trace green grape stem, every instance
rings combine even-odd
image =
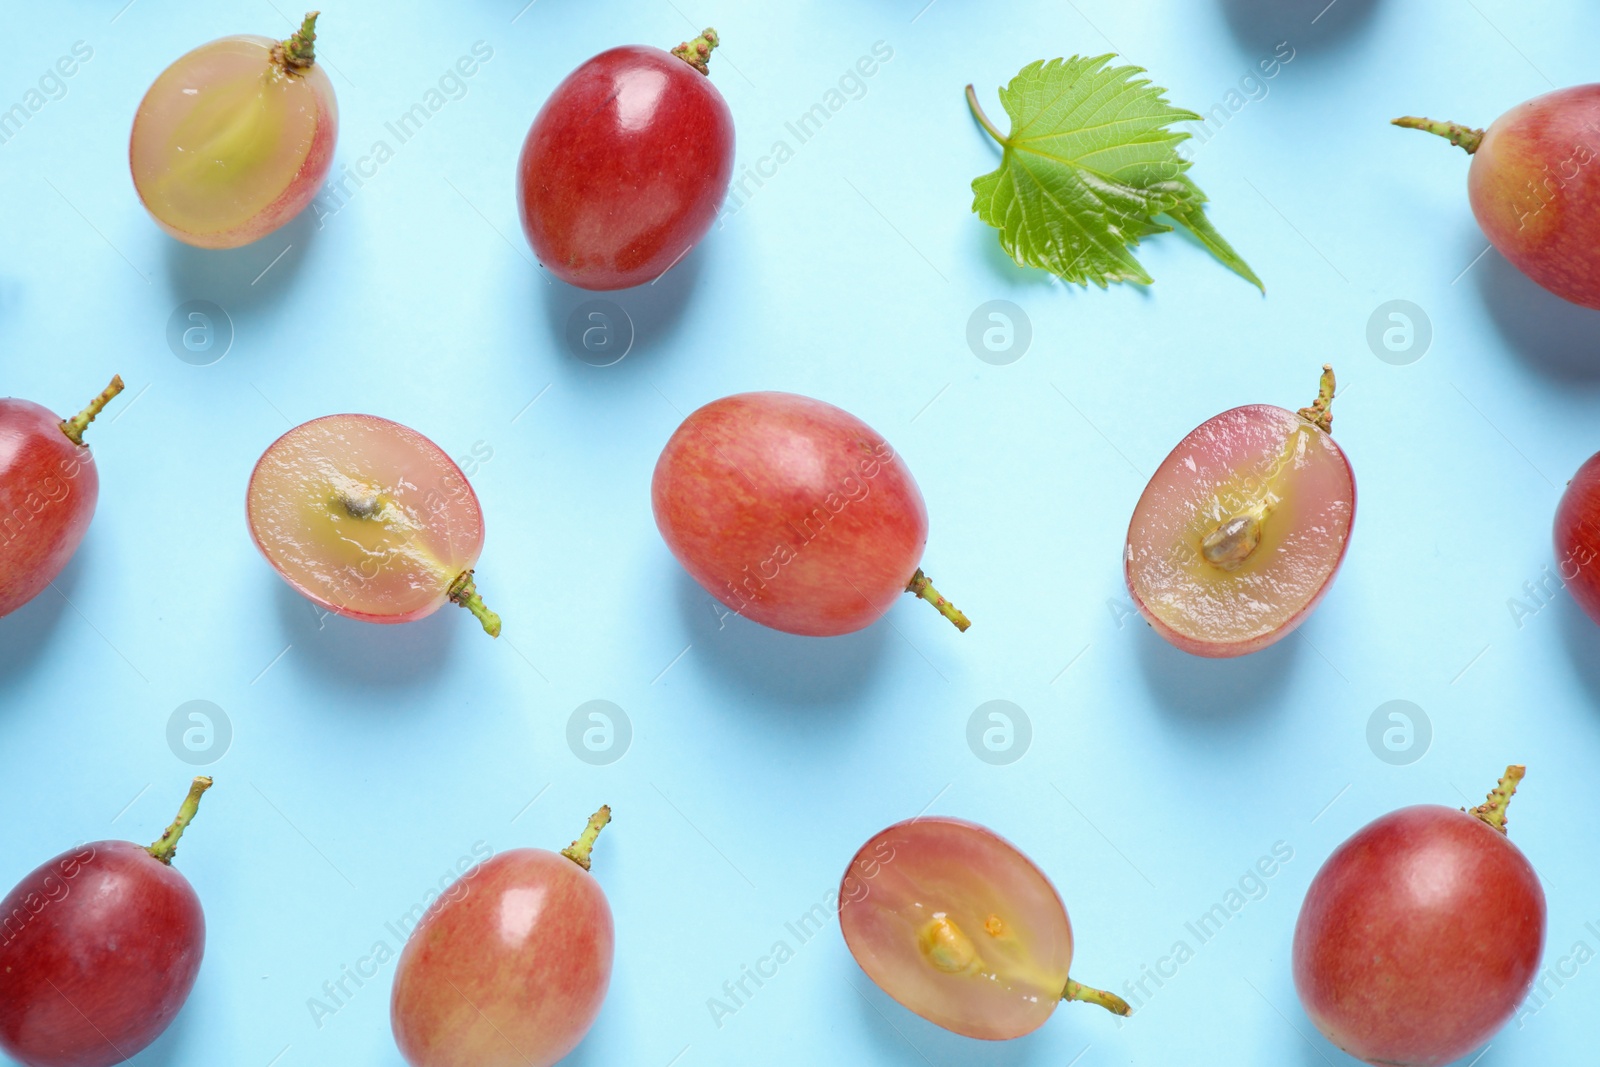
[[[1080,984],[1069,977],[1062,997],[1063,1001],[1076,1001],[1094,1004],[1120,1016],[1128,1016],[1132,1014],[1131,1006],[1122,998],[1113,993]]]
[[[612,814],[609,805],[604,805],[591,817],[586,827],[577,840],[561,851],[561,855],[575,863],[586,871],[591,870],[591,856],[592,850],[602,830],[611,822]]]
[[[114,375],[109,385],[86,407],[77,415],[60,423],[61,431],[76,445],[83,447],[83,432],[103,410],[109,402],[123,391],[125,385],[119,375]]]
[[[1008,137],[1002,134],[986,115],[978,101],[974,86],[968,83],[965,92],[969,107],[976,121],[1003,147],[1009,147]]]
[[[484,630],[492,637],[500,636],[502,625],[500,617],[488,608],[476,590],[473,570],[469,569],[457,577],[450,587],[447,595],[450,601],[468,610],[482,625]]]
[[[286,74],[293,76],[301,75],[315,64],[316,22],[321,12],[313,11],[306,15],[300,28],[289,38],[273,46],[271,56],[273,63]]]
[[[907,591],[932,604],[940,613],[954,624],[960,632],[964,632],[971,626],[970,620],[957,608],[933,587],[930,580],[919,567],[907,585]]]
[[[714,28],[707,27],[695,40],[682,43],[670,51],[672,55],[684,61],[703,75],[709,75],[709,59],[712,52],[720,43],[720,38]]]
[[[1393,125],[1405,128],[1426,131],[1445,138],[1453,144],[1462,148],[1469,154],[1474,154],[1480,146],[1485,136],[1485,130],[1451,122],[1447,122],[1412,116],[1405,116],[1392,120]]]
[[[1312,405],[1299,409],[1298,415],[1325,432],[1331,433],[1332,419],[1331,407],[1336,391],[1336,381],[1331,364],[1324,364],[1319,383],[1319,395]]]
[[[1522,765],[1512,765],[1507,767],[1505,774],[1499,781],[1495,789],[1490,792],[1485,803],[1471,810],[1471,814],[1502,834],[1507,834],[1507,811],[1509,804],[1526,772],[1526,767]]]
[[[162,863],[170,866],[180,839],[197,812],[202,795],[213,785],[213,778],[202,776],[193,779],[190,790],[175,819],[159,839],[147,849],[151,856]]]

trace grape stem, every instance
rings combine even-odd
[[[590,818],[586,827],[577,840],[561,851],[561,855],[575,863],[586,871],[591,870],[591,856],[592,850],[601,832],[611,822],[612,814],[609,805],[604,805]]]
[[[970,620],[957,608],[933,587],[930,580],[919,567],[915,572],[907,586],[907,591],[932,604],[940,613],[954,624],[960,632],[964,632],[971,626]]]
[[[1000,132],[996,126],[991,122],[979,104],[974,86],[970,83],[966,88],[965,92],[969,108],[977,122],[1003,147],[1010,148],[1008,137]]]
[[[125,385],[119,375],[114,375],[108,387],[77,415],[60,423],[61,430],[74,444],[82,447],[84,443],[82,436],[84,431],[104,409],[110,401],[123,391]]]
[[[284,73],[291,76],[299,76],[313,66],[315,61],[315,27],[320,11],[312,11],[306,15],[301,27],[289,38],[273,46],[270,60]]]
[[[1331,432],[1332,419],[1331,406],[1336,390],[1336,382],[1333,370],[1330,364],[1324,364],[1319,384],[1319,395],[1312,405],[1299,409],[1298,415],[1325,432]]]
[[[482,625],[484,630],[492,637],[499,637],[502,627],[500,616],[488,608],[476,590],[473,570],[469,569],[458,576],[448,589],[448,599],[458,605],[467,609]]]
[[[684,61],[703,75],[709,75],[709,60],[711,53],[720,43],[720,38],[714,28],[707,27],[695,40],[682,43],[670,51],[672,55]]]
[[[1461,147],[1469,154],[1474,154],[1480,147],[1485,135],[1485,130],[1451,122],[1447,122],[1412,116],[1405,116],[1392,120],[1392,124],[1400,127],[1425,131],[1446,138],[1454,145]]]
[[[1526,767],[1522,765],[1512,765],[1507,767],[1505,774],[1499,781],[1496,787],[1488,795],[1485,803],[1471,810],[1470,813],[1503,835],[1507,833],[1507,808],[1526,772]]]
[[[1082,985],[1069,977],[1062,997],[1062,1001],[1077,1001],[1094,1004],[1120,1016],[1129,1016],[1132,1012],[1130,1005],[1122,998],[1110,992]]]
[[[190,790],[175,819],[159,839],[147,849],[151,856],[162,863],[170,866],[181,837],[197,812],[201,797],[213,784],[213,778],[202,776],[194,778]]]

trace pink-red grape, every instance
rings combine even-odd
[[[651,282],[668,270],[705,236],[727,192],[734,162],[734,128],[730,109],[707,75],[707,61],[719,38],[709,28],[700,37],[669,52],[646,46],[619,47],[599,54],[576,69],[554,91],[533,122],[524,144],[518,168],[518,197],[524,231],[542,264],[565,282],[590,290],[613,290]]]
[[[33,599],[57,577],[78,549],[93,516],[98,496],[98,476],[91,450],[81,442],[83,431],[111,399],[124,388],[120,375],[78,416],[63,421],[41,405],[20,399],[0,399],[0,618]]]
[[[610,821],[610,807],[602,807],[578,840],[560,853],[523,848],[498,854],[470,870],[430,907],[401,952],[391,998],[391,1024],[399,1049],[410,1067],[549,1067],[570,1053],[589,1031],[604,1001],[613,967],[614,937],[612,915],[604,893],[590,871],[590,852],[602,828]]]
[[[1133,600],[1153,628],[1176,647],[1204,657],[1236,656],[1259,650],[1283,638],[1304,620],[1324,595],[1345,556],[1355,512],[1355,481],[1347,458],[1330,434],[1334,378],[1324,367],[1321,395],[1313,405],[1296,412],[1268,405],[1250,405],[1221,413],[1194,430],[1172,451],[1149,481],[1131,520],[1125,548],[1125,576]]]
[[[331,165],[338,132],[338,109],[331,81],[314,59],[316,13],[311,13],[297,33],[284,42],[253,35],[230,36],[202,45],[173,62],[150,86],[136,114],[130,140],[130,164],[139,198],[161,228],[177,239],[202,248],[232,248],[255,241],[287,223],[314,199]]]
[[[1473,155],[1467,180],[1471,208],[1486,237],[1509,261],[1540,286],[1569,301],[1591,308],[1600,308],[1600,226],[1595,209],[1600,205],[1600,126],[1595,122],[1600,103],[1600,83],[1558,89],[1514,106],[1483,131],[1459,124],[1409,117],[1395,120],[1395,124],[1439,134]]]
[[[928,531],[924,500],[909,470],[885,439],[856,417],[830,404],[794,394],[765,392],[734,395],[713,402],[692,413],[670,438],[655,467],[651,497],[656,523],[670,550],[697,582],[733,610],[768,627],[796,634],[822,636],[849,633],[871,625],[906,591],[930,601],[963,631],[969,621],[932,588],[919,566]]]
[[[1513,765],[1484,805],[1470,812],[1430,804],[1400,809],[1367,825],[1336,849],[1313,879],[1300,913],[1293,941],[1293,979],[1308,1016],[1330,1041],[1359,1059],[1392,1067],[1438,1067],[1461,1059],[1495,1035],[1523,1001],[1538,971],[1546,928],[1546,901],[1537,875],[1523,853],[1505,835],[1505,810],[1525,768]]]
[[[1042,1026],[1062,999],[1085,1000],[1128,1015],[1128,1004],[1112,994],[1079,985],[1069,977],[1074,943],[1068,913],[1052,883],[1022,851],[990,830],[970,822],[944,817],[921,817],[891,826],[868,841],[850,862],[840,888],[840,921],[848,948],[867,975],[900,1004],[937,1025],[969,1037],[999,1041],[1022,1036]]]
[[[205,947],[205,923],[200,901],[188,880],[170,865],[177,845],[211,779],[197,778],[174,823],[155,844],[145,847],[122,841],[104,841],[78,846],[49,861],[25,877],[0,904],[0,1050],[26,1067],[108,1067],[134,1057],[167,1029],[185,1003],[195,983]]]
[[[493,637],[500,633],[500,618],[486,608],[476,591],[473,568],[483,547],[484,523],[477,496],[457,465],[435,443],[413,429],[375,415],[341,414],[315,419],[288,431],[264,452],[252,474],[247,497],[248,521],[257,547],[286,581],[303,595],[331,611],[368,622],[401,623],[427,616],[449,601],[470,609]]]

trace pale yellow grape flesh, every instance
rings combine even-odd
[[[300,76],[290,76],[271,64],[270,51],[275,42],[266,37],[238,36],[209,43],[181,57],[159,76],[143,100],[135,123],[130,155],[135,184],[147,208],[169,229],[201,238],[245,228],[288,191],[303,167],[317,134],[319,89],[327,88],[325,74],[316,66]]]
[[[1156,472],[1139,503],[1129,533],[1129,578],[1145,609],[1176,633],[1201,641],[1225,643],[1251,640],[1274,632],[1293,619],[1320,593],[1340,561],[1354,513],[1354,488],[1347,463],[1329,436],[1294,413],[1274,407],[1256,406],[1227,411],[1190,434]],[[1243,513],[1260,516],[1260,543],[1231,570],[1204,559],[1203,540],[1222,523]]]
[[[1043,874],[1015,848],[989,831],[950,821],[926,819],[892,828],[875,840],[891,844],[894,856],[858,883],[864,895],[841,908],[841,920],[850,949],[867,974],[894,999],[930,1021],[965,1035],[999,1041],[1031,1032],[1047,1020],[1066,989],[1073,952],[1072,930],[1060,898]],[[850,902],[852,882],[847,878],[843,895]]]
[[[262,551],[286,579],[303,593],[336,610],[364,616],[409,619],[430,613],[444,603],[452,583],[475,563],[482,546],[483,527],[476,499],[458,468],[426,438],[396,423],[365,416],[333,416],[298,427],[268,449],[251,480],[248,503],[251,528]]]

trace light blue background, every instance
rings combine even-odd
[[[195,771],[167,748],[166,722],[183,701],[214,700],[236,733],[178,863],[203,895],[211,936],[196,992],[174,1028],[136,1061],[149,1066],[400,1065],[387,1025],[389,966],[318,1029],[307,1006],[473,847],[563,846],[602,800],[617,810],[595,865],[615,909],[620,947],[612,992],[577,1065],[1313,1064],[1348,1062],[1314,1033],[1293,995],[1288,954],[1299,900],[1323,856],[1363,822],[1407,802],[1477,803],[1508,761],[1530,765],[1511,828],[1549,889],[1551,964],[1600,919],[1592,838],[1600,685],[1596,631],[1564,594],[1519,622],[1507,605],[1552,564],[1548,529],[1560,486],[1600,442],[1600,316],[1558,303],[1485,249],[1464,197],[1468,160],[1442,142],[1386,125],[1408,111],[1484,124],[1525,97],[1590,78],[1600,14],[1580,2],[1341,0],[1290,0],[711,2],[350,2],[328,7],[319,43],[343,112],[338,163],[352,165],[479,40],[494,58],[338,212],[233,252],[200,253],[165,238],[139,208],[126,168],[127,131],[141,93],[184,50],[230,32],[287,33],[299,11],[274,3],[62,0],[10,7],[0,104],[9,106],[80,39],[95,56],[1,151],[0,390],[70,412],[119,371],[130,387],[91,431],[103,488],[91,535],[53,590],[0,624],[0,887],[80,839],[157,836]],[[931,510],[928,573],[975,621],[964,637],[909,597],[883,623],[847,639],[797,639],[719,616],[655,534],[647,491],[656,453],[684,414],[717,396],[761,387],[812,393],[859,414],[893,441],[917,475]],[[574,359],[561,336],[580,294],[545,281],[518,231],[511,176],[525,129],[548,92],[577,63],[614,43],[674,44],[707,23],[725,36],[712,74],[737,116],[740,166],[752,165],[879,40],[895,57],[740,210],[656,286],[620,296],[639,333],[629,358],[604,370]],[[706,1004],[831,891],[854,849],[881,827],[924,810],[980,820],[1018,842],[1057,882],[1076,922],[1078,979],[1122,989],[1279,841],[1296,857],[1128,1023],[1073,1005],[1027,1040],[979,1045],[924,1024],[870,986],[831,924],[719,1029]],[[1180,235],[1145,244],[1153,290],[1080,291],[1013,267],[970,211],[969,182],[997,158],[961,100],[969,79],[998,118],[994,89],[1034,58],[1117,50],[1151,71],[1179,105],[1208,110],[1285,39],[1296,57],[1195,156],[1216,224],[1268,283],[1265,299]],[[1244,661],[1208,662],[1176,653],[1129,613],[1118,560],[1128,516],[1150,470],[1193,425],[1240,402],[1306,403],[1325,359],[1341,376],[1336,429],[1361,485],[1355,539],[1337,585],[1299,635]],[[414,425],[456,456],[493,449],[473,478],[489,524],[479,584],[506,624],[495,643],[458,610],[395,629],[319,617],[253,551],[242,516],[245,481],[256,456],[290,424],[352,409]],[[1481,1067],[1574,1061],[1589,1047],[1600,979],[1593,964],[1495,1040]],[[237,333],[227,358],[203,368],[175,359],[164,337],[174,307],[197,298],[225,306]],[[966,345],[967,317],[989,299],[1012,299],[1032,318],[1033,347],[1013,366],[981,363]],[[594,697],[626,708],[635,738],[619,763],[594,768],[567,749],[567,716]],[[1390,699],[1414,700],[1433,722],[1432,750],[1411,766],[1386,765],[1367,747],[1367,719]],[[1394,367],[1367,348],[1368,316],[1392,298],[1423,306],[1435,335],[1421,362]],[[990,767],[967,748],[967,718],[991,698],[1025,708],[1034,740],[1017,764]]]

